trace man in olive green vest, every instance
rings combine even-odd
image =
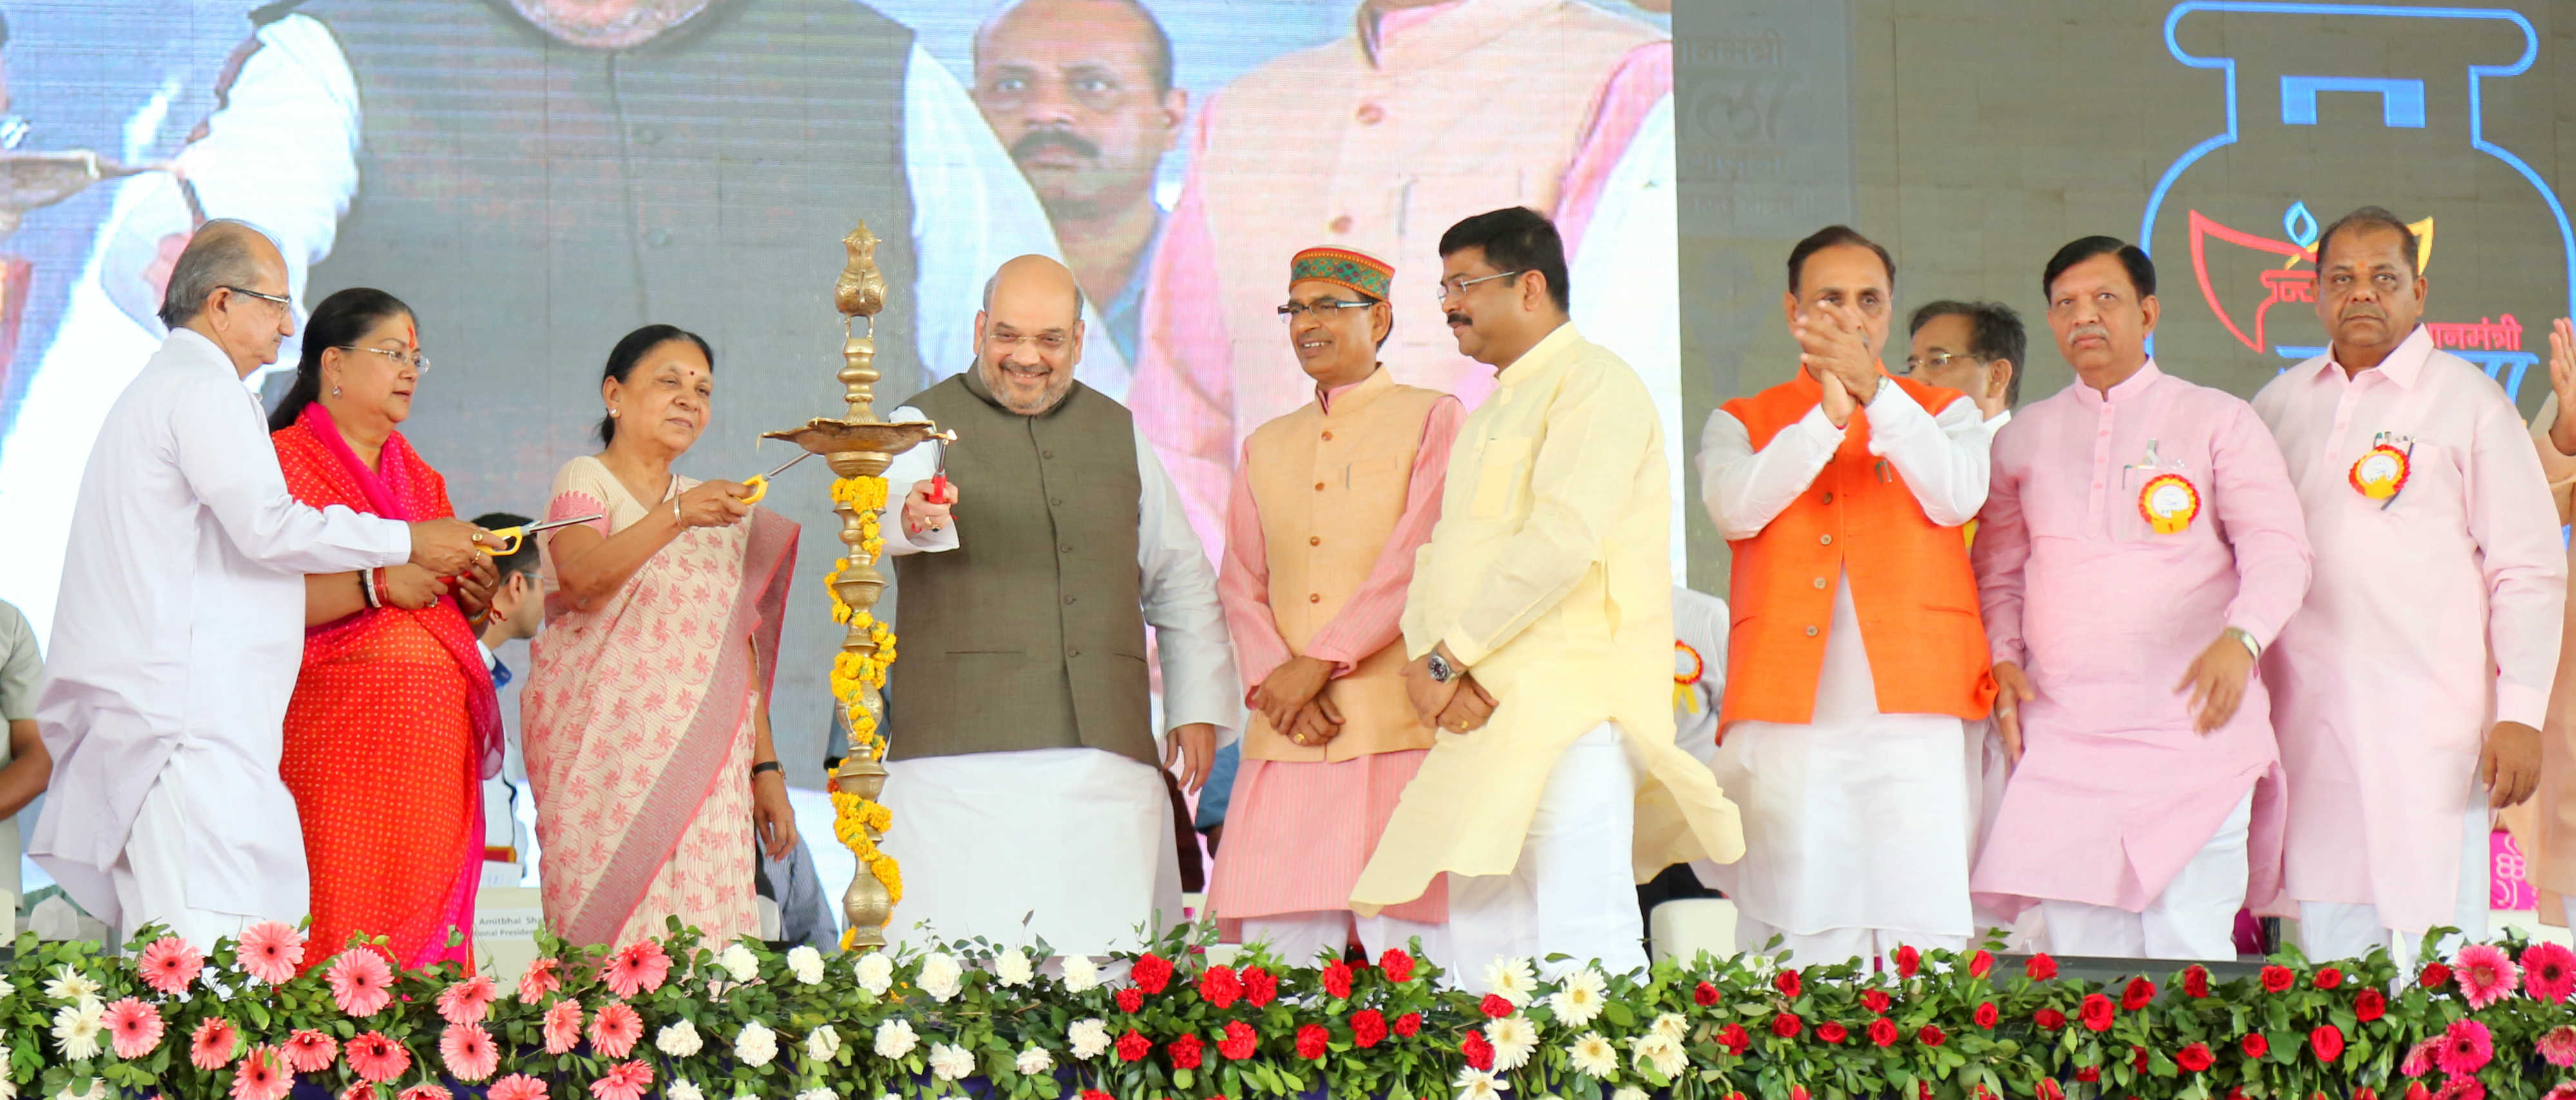
[[[1232,740],[1242,726],[1233,659],[1210,564],[1163,469],[1120,403],[1073,380],[1085,337],[1078,286],[1062,263],[1034,254],[1007,262],[988,284],[975,327],[973,368],[917,394],[893,419],[930,419],[959,435],[956,444],[905,453],[886,474],[901,503],[880,516],[887,553],[895,555],[901,658],[891,667],[887,804],[895,819],[884,848],[901,862],[907,887],[892,924],[896,935],[928,941],[983,937],[1002,945],[1047,944],[1052,954],[1101,954],[1135,944],[1135,930],[1181,920],[1174,823],[1159,768],[1178,761],[1192,790],[1203,784],[1221,735]],[[1160,645],[1163,698],[1159,744],[1146,664],[1149,621]]]

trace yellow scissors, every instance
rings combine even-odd
[[[494,539],[502,540],[503,545],[495,545],[488,540],[477,548],[488,555],[503,556],[516,553],[524,537],[551,529],[590,522],[605,518],[603,512],[499,529],[486,532]]]
[[[765,474],[753,476],[742,483],[751,490],[750,495],[737,498],[747,503],[756,503],[765,497],[769,480],[807,459],[817,452],[805,451],[787,462]]]

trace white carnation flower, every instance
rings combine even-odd
[[[1587,1027],[1600,1015],[1606,1003],[1606,980],[1597,969],[1587,967],[1569,976],[1559,991],[1549,997],[1549,1005],[1557,1021],[1571,1028]]]
[[[67,964],[57,968],[55,977],[46,982],[44,990],[47,997],[56,1001],[75,1002],[96,999],[103,988],[100,983]]]
[[[923,958],[916,982],[917,986],[936,1001],[944,1003],[960,993],[963,969],[954,957],[943,952],[935,952]]]
[[[667,1056],[677,1058],[684,1058],[696,1055],[703,1049],[704,1040],[692,1021],[684,1019],[660,1028],[655,1040],[655,1048]]]
[[[1663,1013],[1655,1020],[1651,1029],[1655,1034],[1663,1035],[1678,1042],[1685,1038],[1689,1029],[1688,1021],[1682,1015],[1675,1013]]]
[[[1509,1083],[1496,1074],[1468,1067],[1462,1070],[1455,1082],[1458,1100],[1500,1100],[1501,1095],[1510,1088]]]
[[[836,1096],[831,1089],[824,1087],[816,1087],[796,1094],[795,1100],[837,1100]]]
[[[1584,1032],[1567,1049],[1569,1061],[1578,1071],[1595,1078],[1606,1078],[1617,1072],[1619,1061],[1618,1051],[1598,1032]]]
[[[918,1035],[908,1020],[899,1017],[889,1019],[881,1023],[874,1036],[873,1050],[880,1058],[899,1059],[906,1056],[919,1046]]]
[[[14,983],[4,978],[0,978],[0,999],[5,999],[14,996],[16,989]]]
[[[765,1066],[775,1058],[778,1052],[776,1032],[757,1021],[746,1024],[739,1033],[734,1045],[734,1053],[738,1060],[754,1068]]]
[[[1018,987],[1027,985],[1034,978],[1034,966],[1025,951],[1015,948],[994,957],[994,972],[1000,985],[1007,987]]]
[[[1537,1029],[1525,1016],[1517,1014],[1489,1021],[1485,1028],[1487,1038],[1495,1049],[1494,1067],[1498,1072],[1508,1072],[1521,1068],[1535,1051],[1539,1041]]]
[[[671,1083],[665,1093],[665,1100],[706,1100],[703,1091],[693,1080],[681,1079]]]
[[[874,996],[883,996],[892,988],[894,968],[891,958],[882,951],[873,951],[861,956],[854,967],[856,978],[862,989]]]
[[[933,1043],[928,1063],[936,1079],[953,1081],[962,1079],[974,1071],[976,1062],[972,1053],[959,1046]]]
[[[1078,994],[1090,991],[1101,983],[1096,963],[1086,955],[1069,955],[1064,958],[1062,966],[1066,992]]]
[[[809,945],[797,945],[786,954],[785,963],[799,983],[809,985],[819,984],[824,977],[825,962],[819,951]]]
[[[1071,1052],[1077,1059],[1087,1060],[1097,1057],[1109,1048],[1110,1042],[1105,1023],[1096,1017],[1077,1021],[1068,1027],[1067,1036]]]
[[[1651,1031],[1633,1042],[1631,1048],[1632,1059],[1639,1067],[1649,1067],[1669,1079],[1679,1074],[1687,1066],[1687,1057],[1681,1042],[1672,1036]]]
[[[758,960],[747,948],[737,942],[726,947],[718,954],[715,961],[735,982],[748,982],[759,976]]]
[[[1525,1006],[1535,995],[1538,981],[1531,962],[1526,956],[1495,960],[1488,964],[1483,975],[1490,992],[1504,998],[1516,1007]]]
[[[1611,1100],[1649,1100],[1648,1095],[1644,1090],[1633,1086],[1617,1089],[1612,1095]]]
[[[101,1050],[100,1039],[104,1030],[104,1005],[92,996],[61,1008],[55,1013],[52,1033],[64,1058],[72,1062],[95,1058]]]
[[[827,1061],[833,1058],[841,1047],[841,1040],[835,1028],[829,1024],[823,1024],[808,1034],[805,1047],[809,1059],[816,1061]]]
[[[1036,1076],[1050,1073],[1054,1067],[1054,1061],[1050,1052],[1042,1048],[1033,1046],[1024,1050],[1017,1056],[1015,1067],[1022,1076]]]

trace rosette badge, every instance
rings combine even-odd
[[[2142,487],[2139,502],[2140,512],[2156,534],[2174,534],[2185,530],[2196,517],[2201,505],[2200,496],[2190,481],[2179,474],[2165,473],[2153,477]]]
[[[2384,502],[2391,500],[2401,491],[2411,472],[2411,462],[2406,451],[2387,443],[2380,443],[2360,457],[2351,468],[2349,479],[2354,489],[2369,499]]]

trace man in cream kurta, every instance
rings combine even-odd
[[[1703,856],[1730,861],[1742,850],[1734,812],[1701,764],[1673,745],[1671,575],[1666,548],[1670,484],[1650,395],[1626,364],[1577,333],[1566,317],[1565,259],[1555,228],[1533,210],[1510,208],[1467,219],[1443,237],[1443,307],[1463,353],[1499,368],[1496,393],[1468,419],[1453,448],[1439,523],[1418,558],[1403,621],[1413,702],[1441,731],[1352,892],[1352,910],[1364,915],[1418,897],[1436,874],[1449,874],[1454,970],[1472,990],[1491,988],[1495,969],[1556,954],[1622,972],[1646,965],[1633,886],[1673,863]]]

